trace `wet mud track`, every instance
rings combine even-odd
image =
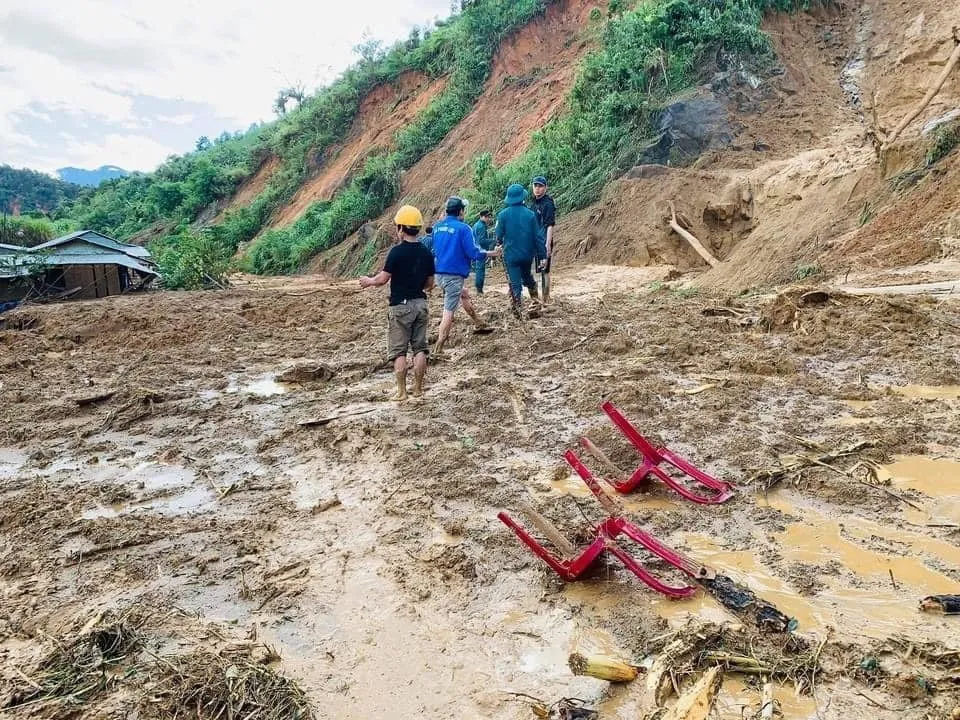
[[[611,399],[646,433],[738,487],[738,496],[722,507],[695,507],[657,485],[623,499],[631,520],[758,593],[798,621],[797,635],[823,647],[820,683],[813,695],[797,696],[789,682],[776,691],[784,718],[841,717],[864,707],[882,718],[937,718],[959,704],[956,670],[933,661],[927,642],[960,648],[960,618],[918,612],[921,597],[960,592],[960,379],[957,301],[882,297],[706,296],[664,287],[660,271],[589,267],[559,278],[556,303],[538,320],[519,323],[508,316],[505,295],[491,291],[479,303],[498,332],[479,338],[458,324],[448,359],[431,365],[424,403],[391,404],[392,374],[383,364],[385,298],[347,283],[255,281],[221,293],[170,293],[23,309],[0,333],[0,659],[4,692],[24,683],[50,639],[108,610],[137,604],[156,612],[144,630],[169,653],[227,638],[254,641],[277,649],[276,668],[301,683],[320,717],[531,717],[521,692],[553,702],[563,697],[587,698],[608,718],[634,718],[642,710],[637,692],[569,674],[568,653],[605,651],[639,661],[658,639],[693,622],[739,623],[706,594],[679,603],[656,596],[617,565],[604,565],[589,579],[564,586],[495,519],[527,501],[571,535],[602,514],[561,457],[585,433],[625,468],[637,459],[598,409]],[[730,676],[718,704],[719,717],[751,716],[760,704],[753,678]],[[129,693],[106,692],[77,709],[78,717],[123,717]],[[277,378],[295,366],[331,368],[298,385]],[[59,716],[53,702],[10,711],[15,716]],[[819,464],[806,462],[853,446],[860,449]],[[208,631],[184,639],[197,621]]]

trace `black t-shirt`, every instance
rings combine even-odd
[[[424,289],[428,279],[435,274],[434,256],[419,240],[414,241],[403,241],[391,249],[385,261],[384,270],[391,274],[390,289],[390,306],[398,305],[407,300],[418,299],[427,299]]]
[[[537,216],[538,222],[541,229],[544,230],[548,227],[556,226],[555,217],[556,213],[554,200],[546,194],[537,200],[534,196],[531,208]]]

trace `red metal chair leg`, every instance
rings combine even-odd
[[[687,598],[697,592],[697,588],[693,586],[676,587],[668,585],[655,577],[644,568],[631,556],[613,542],[609,542],[605,548],[615,556],[644,583],[656,591],[669,597],[677,599]]]
[[[642,436],[611,402],[603,403],[602,408],[614,424],[634,446],[644,458],[639,468],[627,480],[611,482],[617,491],[624,494],[631,492],[647,481],[650,475],[654,475],[670,488],[683,497],[698,504],[719,504],[731,498],[735,491],[730,484],[716,478],[697,468],[686,460],[666,448],[657,448]],[[714,491],[713,495],[699,494],[691,490],[660,467],[660,463],[666,463],[674,467],[685,475]]]
[[[621,518],[617,520],[620,532],[633,540],[655,555],[681,571],[690,577],[699,580],[710,578],[715,574],[709,567],[697,562],[664,543],[632,523]]]
[[[505,512],[500,512],[497,517],[514,532],[520,540],[548,565],[565,581],[573,581],[589,567],[604,550],[603,538],[597,537],[578,557],[568,560],[562,560],[555,557]]]

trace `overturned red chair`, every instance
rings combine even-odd
[[[500,512],[497,517],[513,531],[524,544],[566,581],[576,580],[605,552],[609,552],[644,583],[656,591],[672,598],[687,598],[696,592],[695,585],[677,586],[670,585],[654,576],[618,544],[617,539],[622,536],[633,540],[649,552],[693,579],[703,579],[712,576],[711,571],[663,543],[624,518],[619,504],[606,493],[573,451],[567,451],[565,457],[609,515],[592,529],[593,539],[587,547],[579,551],[569,542],[557,528],[531,508],[525,507],[524,512],[541,533],[546,536],[561,554],[559,558],[548,550],[505,512]]]
[[[686,499],[699,504],[720,504],[731,498],[735,492],[733,486],[708,474],[665,447],[656,447],[640,434],[635,428],[612,403],[606,402],[601,407],[613,423],[642,456],[643,460],[639,467],[625,479],[626,473],[615,466],[603,452],[587,438],[580,439],[581,446],[602,463],[617,477],[607,480],[619,493],[628,494],[647,483],[651,476],[658,478],[672,490]],[[668,472],[662,465],[672,466],[684,476],[712,490],[712,494],[699,494],[686,487],[682,481]]]

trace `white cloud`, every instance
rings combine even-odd
[[[195,116],[191,114],[180,114],[175,116],[157,115],[154,119],[155,121],[161,123],[166,123],[174,125],[187,125],[194,121]]]
[[[422,24],[449,12],[449,0],[357,0],[347,3],[241,0],[209,0],[201,5],[192,0],[164,0],[160,2],[113,0],[34,0],[11,9],[0,8],[0,34],[4,71],[0,75],[0,162],[9,161],[4,154],[30,155],[10,149],[16,141],[25,152],[23,122],[14,138],[12,115],[24,115],[30,104],[42,106],[47,115],[52,111],[91,115],[128,131],[142,159],[151,156],[140,135],[155,122],[186,126],[203,120],[185,112],[153,117],[136,117],[133,96],[143,96],[212,105],[210,121],[233,122],[233,127],[209,127],[207,135],[246,127],[251,122],[270,119],[272,101],[281,86],[300,81],[311,89],[327,82],[354,60],[351,50],[365,32],[388,43],[406,36],[412,24]],[[84,137],[85,147],[105,151],[93,164],[121,163],[104,137]],[[190,145],[174,149],[179,152],[190,150]]]

